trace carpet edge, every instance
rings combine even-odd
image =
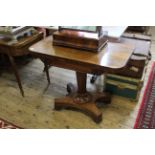
[[[141,110],[144,105],[145,96],[143,94],[142,100],[140,106],[138,110],[138,112],[135,123],[134,122],[134,127],[132,128],[137,129],[138,123],[139,117],[140,119]],[[144,94],[147,92],[149,84],[149,82],[152,77],[153,73],[153,68],[155,67],[155,63],[154,61],[151,67],[151,71],[148,78],[146,86],[144,92]]]

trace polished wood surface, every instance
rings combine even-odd
[[[97,26],[97,27],[99,30],[95,33],[91,33],[84,30],[85,31],[81,31],[77,29],[76,31],[71,29],[69,31],[68,27],[67,29],[62,29],[58,31],[56,31],[53,35],[53,45],[70,47],[73,48],[88,50],[93,52],[97,52],[101,51],[104,46],[106,45],[107,41],[115,42],[119,42],[119,40],[120,38],[127,28],[127,26],[107,26],[108,27],[101,26]]]
[[[102,26],[103,33],[106,39],[110,42],[114,42],[119,43],[121,39],[120,39],[122,35],[123,35],[127,28],[127,26]],[[88,37],[88,36],[93,38],[97,40],[97,36],[94,32],[94,34],[88,35],[82,36],[84,37]],[[58,32],[58,27],[57,30]],[[49,67],[51,67],[50,65]],[[97,50],[96,51],[97,53]]]
[[[123,69],[124,69],[134,49],[133,46],[129,46],[117,43],[108,43],[106,47],[102,48],[104,49],[98,53],[93,53],[88,51],[80,50],[69,48],[53,46],[52,43],[52,36],[50,36],[45,39],[41,41],[30,47],[31,54],[36,57],[41,59],[41,60],[45,65],[45,69],[47,76],[49,82],[48,66],[55,66],[76,71],[77,83],[77,87],[78,85],[77,91],[70,92],[68,96],[61,98],[55,99],[55,109],[58,110],[62,108],[76,109],[81,111],[89,115],[95,122],[99,123],[102,119],[102,115],[95,102],[99,100],[106,103],[111,101],[111,98],[109,94],[102,93],[102,95],[95,93],[91,93],[87,91],[86,85],[87,77],[87,73],[101,74],[107,72],[109,73],[114,72],[114,73]]]
[[[66,30],[60,30],[62,31],[58,31],[53,34],[53,45],[62,46],[73,48],[74,48],[92,51],[93,52],[98,52],[105,46],[107,42],[107,38],[102,35],[100,37],[98,33],[86,32],[82,31]]]
[[[151,58],[150,48],[151,46],[151,38],[150,36],[138,33],[126,33],[119,39],[118,43],[121,43],[125,45],[130,45],[134,47],[134,51],[130,59],[126,68],[122,73],[122,71],[117,73],[118,74],[123,76],[127,76],[137,78],[141,78],[143,73],[143,71],[145,66]],[[96,81],[97,77],[97,75],[94,75],[91,80],[91,83],[94,83]]]
[[[111,39],[115,40],[116,41],[123,35],[126,30],[127,30],[128,26],[102,26],[103,32],[104,30],[105,35],[108,35],[108,38]],[[58,31],[58,27],[54,26],[55,27],[42,27],[50,30],[52,29],[52,32],[55,31],[53,32]],[[50,33],[52,34],[54,33]]]
[[[108,43],[106,47],[100,52],[98,54],[89,52],[89,51],[73,49],[71,48],[62,47],[52,46],[52,36],[49,37],[41,41],[30,47],[31,53],[35,54],[46,55],[51,57],[63,59],[67,60],[71,60],[85,64],[91,64],[96,65],[102,68],[102,67],[105,68],[106,67],[110,69],[119,69],[124,67],[129,59],[133,51],[134,47],[132,46],[116,43]]]

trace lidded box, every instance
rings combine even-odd
[[[56,31],[53,35],[53,45],[63,46],[68,47],[75,48],[79,49],[92,51],[95,52],[99,52],[104,46],[107,42],[107,38],[106,35],[103,30],[102,26],[60,26],[58,31]]]

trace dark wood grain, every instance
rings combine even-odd
[[[98,33],[86,32],[81,31],[67,30],[60,30],[62,31],[58,31],[53,34],[53,45],[62,46],[64,46],[74,48],[88,50],[93,52],[97,52],[100,51],[107,42],[107,38],[102,35],[100,37]]]

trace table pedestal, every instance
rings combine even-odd
[[[96,103],[98,101],[105,103],[109,103],[111,102],[111,98],[110,94],[106,93],[91,93],[87,92],[86,87],[86,82],[87,78],[86,73],[84,73],[76,72],[78,88],[76,92],[73,88],[74,87],[70,88],[70,94],[65,97],[61,98],[59,98],[55,99],[55,110],[59,110],[64,108],[67,109],[71,109],[81,111],[89,116],[97,123],[101,122],[102,118],[102,113],[97,106]]]

